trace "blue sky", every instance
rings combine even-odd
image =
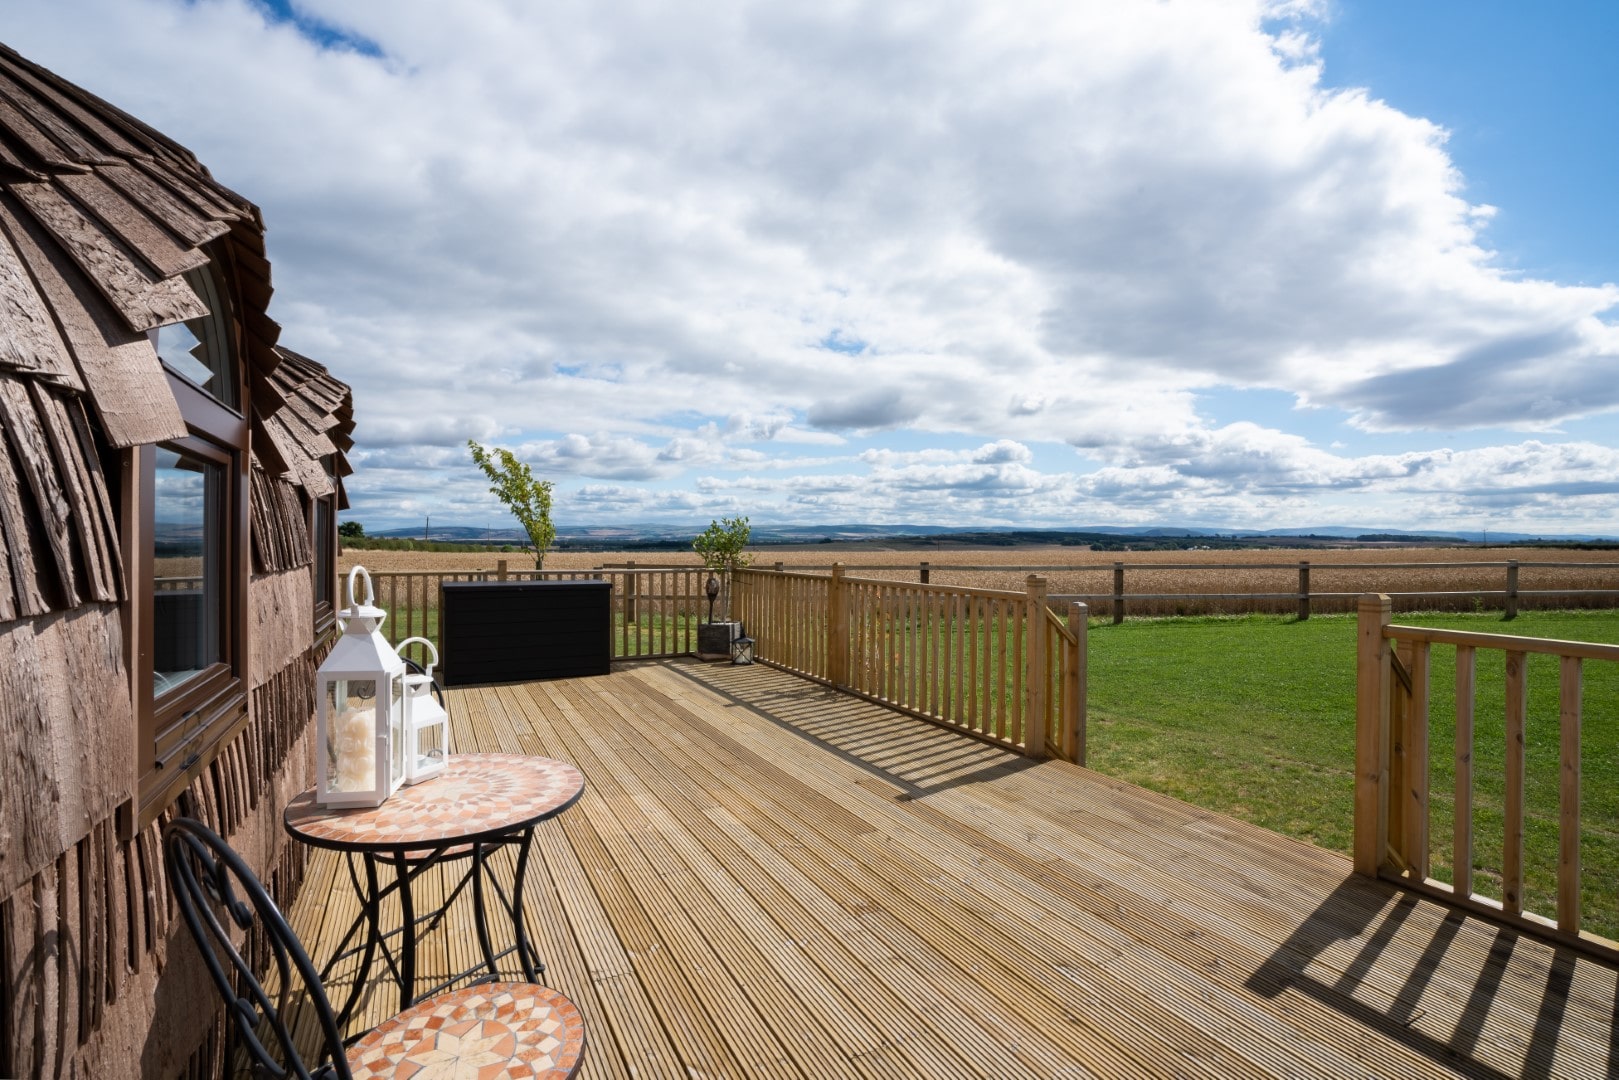
[[[1328,84],[1369,87],[1396,108],[1434,120],[1452,133],[1446,149],[1467,178],[1468,197],[1500,207],[1489,234],[1507,263],[1527,272],[1577,284],[1618,280],[1619,217],[1603,209],[1619,170],[1619,148],[1612,136],[1619,127],[1619,96],[1613,78],[1613,46],[1619,39],[1619,4],[1596,0],[1578,0],[1540,5],[1487,0],[1411,3],[1379,1],[1337,3],[1321,44]]]
[[[8,7],[7,43],[166,131],[264,210],[284,340],[355,386],[358,422],[351,516],[373,529],[421,523],[506,524],[464,448],[469,438],[510,447],[557,484],[556,515],[563,523],[694,522],[741,513],[761,522],[1482,529],[1553,533],[1619,533],[1619,226],[1613,217],[1615,101],[1603,46],[1619,38],[1619,5],[1243,0],[941,0],[925,5],[716,0],[698,7],[476,0],[23,0]]]

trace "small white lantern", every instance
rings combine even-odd
[[[348,606],[338,616],[343,632],[318,670],[316,803],[332,807],[378,806],[395,792],[405,777],[405,664],[379,631],[387,613],[375,607],[371,579],[363,567],[355,566],[348,578]],[[364,602],[356,602],[355,578],[364,579]]]
[[[411,785],[436,777],[444,771],[448,754],[448,715],[433,694],[433,672],[440,659],[431,640],[416,636],[400,643],[396,650],[402,658],[407,646],[418,642],[426,647],[432,659],[425,667],[425,674],[410,672],[405,675],[405,784]]]

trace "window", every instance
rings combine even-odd
[[[232,330],[231,313],[224,286],[211,262],[206,266],[186,272],[184,279],[210,311],[206,316],[162,327],[153,332],[154,347],[165,366],[228,408],[238,409],[240,405],[240,382],[230,343]]]
[[[248,570],[248,424],[239,408],[245,397],[245,379],[224,278],[211,266],[187,273],[187,280],[212,310],[207,316],[154,332],[154,345],[169,372],[169,385],[188,428],[187,438],[125,452],[121,498],[126,564],[131,570],[127,647],[137,721],[138,828],[171,803],[247,721],[246,610]]]
[[[159,447],[155,451],[153,546],[153,642],[154,694],[160,699],[199,677],[215,665],[229,661],[225,649],[225,510],[228,460],[198,439]]]
[[[334,494],[314,499],[310,514],[311,521],[313,565],[313,593],[315,605],[314,625],[318,636],[335,622],[336,602],[336,511],[337,497],[334,489]],[[332,460],[330,456],[323,459],[323,466],[335,485]]]

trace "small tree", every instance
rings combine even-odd
[[[345,521],[339,524],[337,532],[340,537],[351,540],[365,538],[365,532],[362,524],[356,521]]]
[[[555,529],[551,517],[553,482],[534,479],[529,465],[520,461],[507,449],[496,447],[487,449],[470,439],[468,444],[473,460],[491,481],[490,492],[498,497],[524,528],[531,542],[524,547],[535,555],[536,569],[543,569],[543,561],[555,539]]]
[[[751,565],[753,554],[743,551],[750,539],[751,530],[747,516],[716,520],[692,541],[692,546],[702,560],[704,567],[714,574],[720,574],[725,597],[724,610],[729,613],[730,572]]]

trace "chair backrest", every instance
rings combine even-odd
[[[217,834],[193,819],[181,817],[171,822],[164,832],[165,866],[180,909],[229,1012],[239,1042],[265,1074],[275,1077],[297,1076],[301,1080],[351,1080],[340,1032],[319,976],[299,940],[252,870]],[[312,1072],[299,1055],[290,1027],[289,1005],[313,1010],[322,1039],[322,1058]],[[245,942],[259,930],[274,970],[254,971],[237,942]],[[273,991],[267,990],[263,978],[274,974]]]

